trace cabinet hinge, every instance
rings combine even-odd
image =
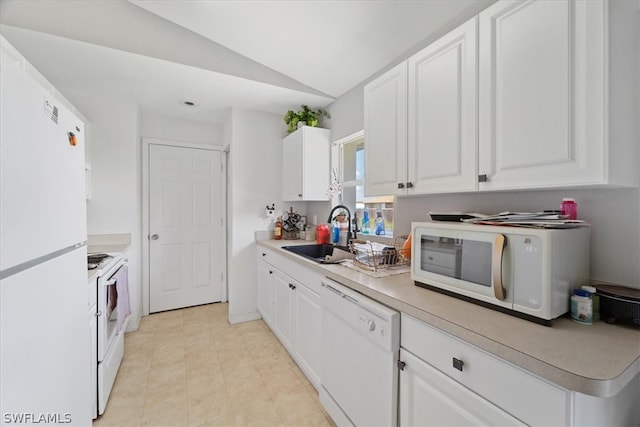
[[[406,363],[400,360],[398,360],[397,363],[397,367],[402,371],[403,371],[406,365]]]

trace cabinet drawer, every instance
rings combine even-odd
[[[273,250],[261,246],[257,246],[257,258],[268,263],[275,268],[284,272],[289,276],[299,282],[304,284],[311,290],[319,294],[323,275],[314,271],[307,267],[295,261],[289,259]]]
[[[403,313],[401,320],[401,346],[429,364],[522,421],[531,425],[566,425],[568,421],[567,417],[568,392],[462,341]]]

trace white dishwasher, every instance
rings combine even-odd
[[[397,426],[397,418],[399,334],[400,316],[398,312],[372,300],[330,279],[323,279],[321,293],[323,310],[322,330],[321,385],[319,393],[322,405],[339,427],[352,425],[357,426]]]

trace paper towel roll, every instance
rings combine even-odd
[[[353,259],[354,255],[350,252],[346,251],[336,248],[334,248],[332,255],[326,255],[325,258],[324,262],[327,263],[335,263],[348,259]]]

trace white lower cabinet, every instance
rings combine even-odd
[[[572,391],[551,383],[404,313],[401,318],[401,334],[400,383],[399,420],[402,426],[481,425],[587,426],[619,426],[640,425],[640,410],[638,406],[638,391],[640,387],[640,376],[636,376],[618,393],[609,397],[595,397]]]
[[[321,304],[320,295],[304,285],[300,285],[295,290],[295,297],[293,321],[294,328],[295,358],[298,363],[313,384],[320,385],[321,327],[322,306]]]
[[[258,309],[265,321],[293,358],[310,381],[317,389],[320,385],[321,322],[322,311],[319,291],[322,275],[263,248],[258,248]]]
[[[273,326],[274,332],[286,348],[291,352],[292,346],[292,320],[294,297],[294,292],[297,287],[297,283],[287,275],[276,269],[275,275],[275,279],[273,287],[274,296],[273,319]]]
[[[275,274],[274,267],[272,266],[262,259],[258,259],[257,265],[258,271],[257,277],[258,279],[257,287],[258,301],[258,309],[264,320],[269,326],[272,326],[273,294],[273,283],[275,279]]]
[[[399,359],[406,364],[400,374],[400,425],[551,425],[556,426],[569,425],[568,409],[571,404],[570,392],[540,379],[485,352],[403,313],[401,320],[401,353],[408,357]]]
[[[467,426],[494,425],[507,426],[518,426],[525,425],[515,418],[454,380],[445,375],[427,363],[401,348],[400,358],[405,364],[404,369],[400,371],[400,426],[442,426],[446,425]]]

